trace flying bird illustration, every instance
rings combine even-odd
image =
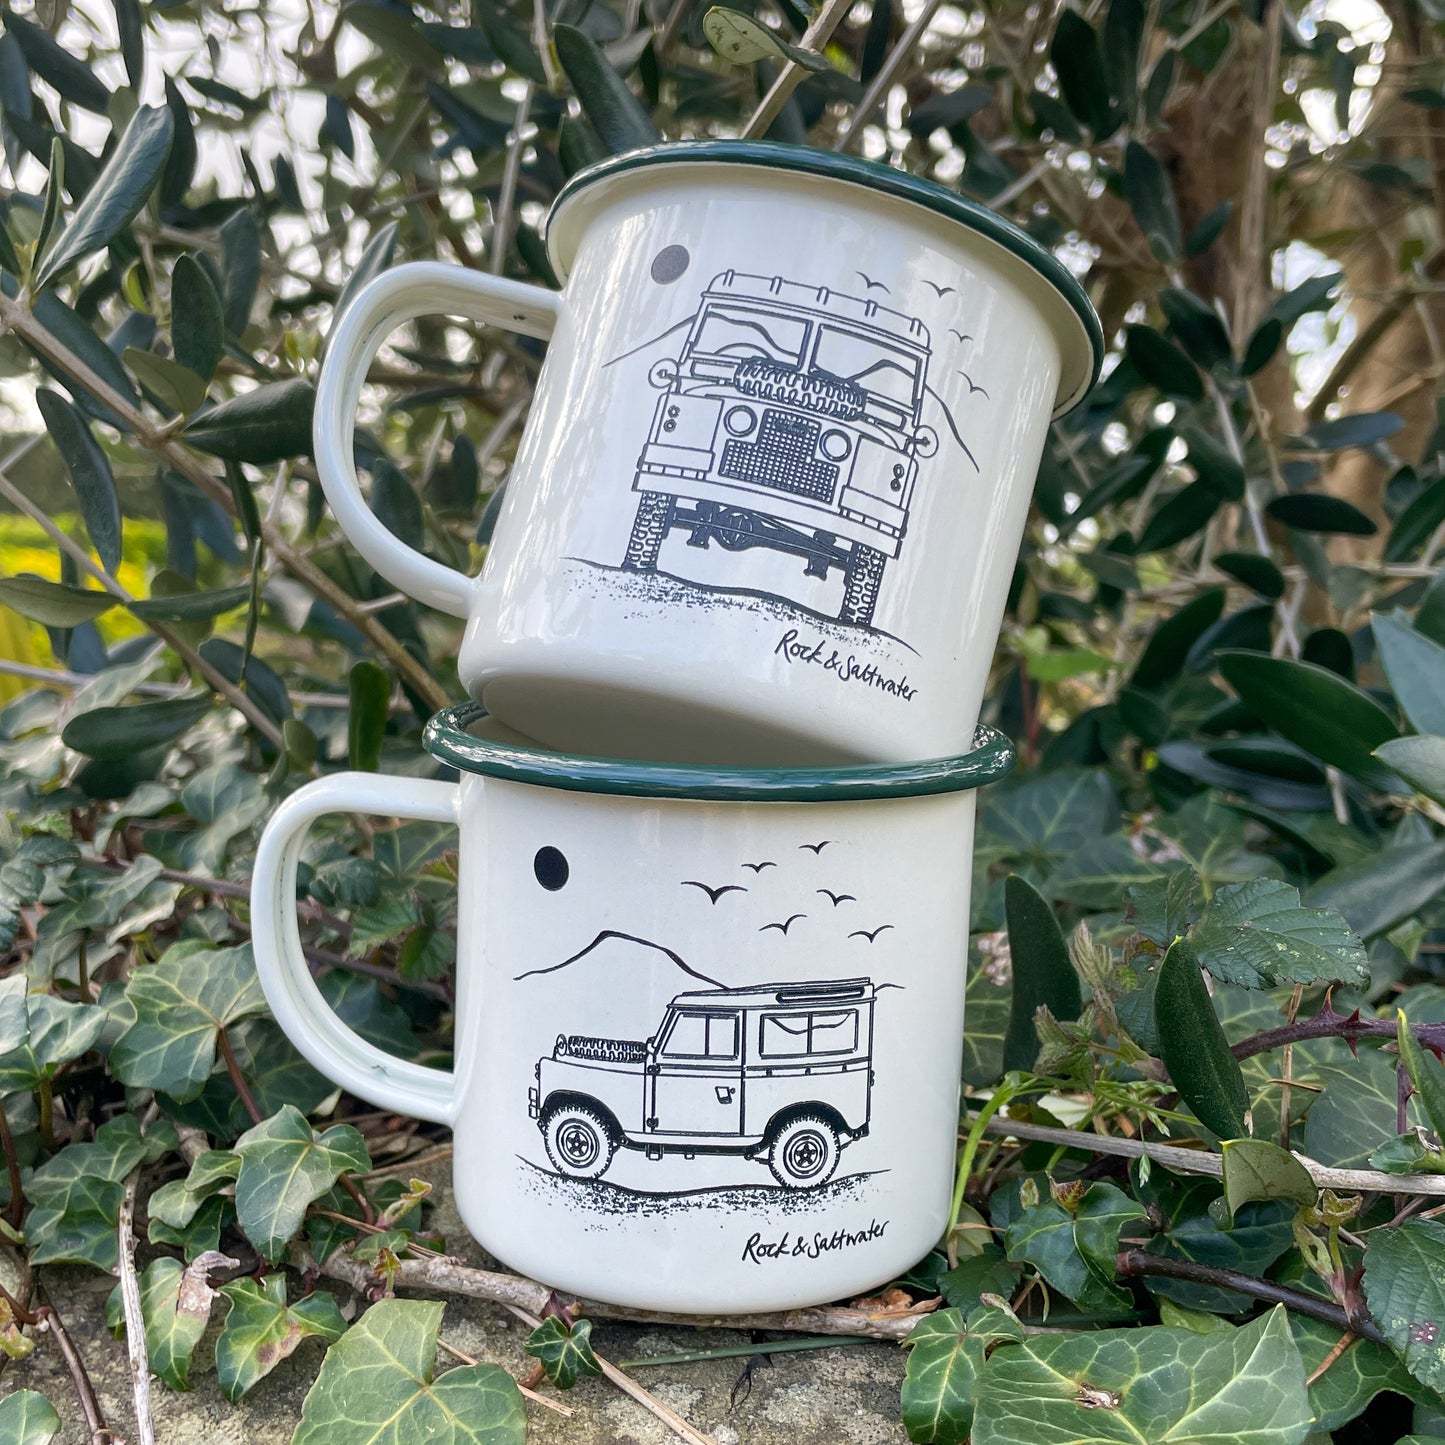
[[[777,867],[776,863],[769,860],[753,863],[743,863],[742,866],[758,873],[768,868]]]
[[[893,925],[886,924],[879,926],[871,931],[863,930],[854,931],[847,936],[850,937],[864,937],[871,943],[875,941],[878,935],[882,932],[893,928]]]
[[[864,280],[866,289],[870,290],[875,289],[881,289],[888,293],[890,289],[884,283],[873,280],[865,273],[860,270],[855,272]]]
[[[937,294],[941,298],[946,295],[951,294],[956,294],[956,288],[939,286],[926,278],[923,278],[925,284],[929,285]]]
[[[981,393],[989,400],[989,394],[984,387],[974,383],[971,378],[967,373],[960,370],[958,374],[964,378],[968,383],[970,391],[970,395],[976,393]]]
[[[711,903],[715,905],[720,897],[727,893],[734,891],[748,891],[745,887],[738,885],[723,885],[715,888],[701,882],[693,880],[684,880],[681,886],[693,886],[705,892],[709,897]]]
[[[962,342],[970,341],[974,339],[971,334],[965,334],[959,331],[955,328],[947,328],[951,334],[957,337]]]
[[[760,932],[776,929],[786,936],[791,925],[797,920],[806,918],[806,914],[796,913],[783,921],[771,923],[760,928]]]
[[[799,845],[800,850],[805,849],[811,850],[816,854],[820,854],[823,849],[833,840],[824,840],[817,843],[806,843]]]
[[[844,893],[835,893],[831,890],[826,888],[820,888],[814,891],[820,894],[827,895],[835,908],[844,901],[857,901],[855,895]]]

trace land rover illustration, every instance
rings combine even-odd
[[[871,1113],[873,1011],[877,991],[868,977],[689,991],[674,996],[655,1034],[646,1041],[559,1035],[552,1056],[539,1059],[528,1101],[552,1163],[562,1175],[591,1181],[604,1175],[619,1147],[645,1151],[649,1159],[665,1155],[730,1154],[765,1162],[779,1184],[791,1190],[822,1186],[834,1175],[843,1147],[868,1133]]]
[[[661,392],[633,485],[640,497],[623,569],[655,571],[664,538],[674,528],[686,528],[689,545],[706,549],[713,541],[731,552],[766,546],[805,559],[804,576],[826,579],[835,567],[845,579],[839,621],[870,627],[886,562],[900,555],[919,460],[938,451],[939,434],[922,420],[931,339],[922,321],[868,300],[784,279],[728,271],[715,277],[704,292],[677,359],[656,362],[648,378]]]

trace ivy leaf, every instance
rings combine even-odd
[[[1364,1259],[1364,1287],[1371,1316],[1412,1374],[1435,1390],[1445,1392],[1445,1274],[1445,1226],[1433,1221],[1412,1218],[1392,1227],[1370,1231]]]
[[[120,564],[121,542],[121,517],[116,485],[109,461],[78,410],[56,392],[43,388],[37,391],[35,399],[47,429],[62,457],[77,495],[90,539],[107,571],[114,574]]]
[[[0,1401],[0,1438],[12,1445],[47,1445],[59,1433],[62,1423],[59,1415],[44,1395],[30,1389],[20,1389],[12,1392]]]
[[[1072,1211],[1054,1198],[1026,1210],[1008,1226],[1005,1241],[1008,1259],[1032,1264],[1051,1286],[1086,1311],[1115,1312],[1128,1307],[1130,1296],[1114,1282],[1119,1233],[1128,1221],[1146,1218],[1146,1211],[1112,1184],[1099,1180],[1087,1186]]]
[[[591,1320],[580,1319],[569,1325],[554,1316],[547,1319],[529,1336],[524,1345],[525,1352],[541,1361],[548,1379],[561,1390],[570,1389],[581,1376],[601,1375],[601,1370],[590,1344]]]
[[[136,970],[125,992],[137,1018],[110,1052],[111,1070],[121,1082],[157,1090],[183,1101],[197,1097],[215,1065],[218,1030],[266,1009],[249,945],[218,951],[179,945],[173,946],[159,962]]]
[[[74,715],[62,730],[61,739],[68,748],[100,760],[121,759],[144,750],[174,741],[212,711],[213,703],[209,696],[192,698],[170,698],[117,707],[104,707]]]
[[[1315,1428],[1322,1436],[1334,1431],[1358,1416],[1376,1395],[1388,1390],[1418,1400],[1430,1399],[1430,1392],[1413,1377],[1387,1346],[1356,1337],[1309,1386],[1310,1405],[1315,1415]],[[1291,1331],[1309,1377],[1314,1375],[1340,1344],[1339,1328],[1297,1313],[1290,1314]]]
[[[1005,897],[1013,982],[1012,1005],[1004,1047],[1004,1069],[1027,1070],[1033,1067],[1040,1048],[1034,1022],[1037,1009],[1046,1006],[1057,1020],[1077,1020],[1083,1008],[1081,989],[1058,923],[1050,905],[1024,878],[1011,873],[1006,880]]]
[[[172,1389],[180,1391],[190,1390],[189,1371],[192,1355],[205,1332],[216,1293],[207,1282],[208,1271],[240,1262],[215,1250],[199,1256],[187,1266],[169,1257],[152,1260],[140,1277],[141,1308],[150,1369]],[[120,1315],[119,1285],[109,1314]]]
[[[101,615],[118,604],[118,599],[108,592],[65,585],[30,576],[17,576],[0,579],[0,603],[30,619],[54,628],[74,628]]]
[[[614,153],[650,146],[659,142],[661,137],[647,112],[590,37],[572,26],[559,24],[554,27],[553,39],[558,59],[587,118],[605,145]]]
[[[268,382],[195,415],[183,431],[187,440],[199,449],[228,461],[265,465],[310,451],[315,392],[311,383],[300,377],[282,381]]]
[[[1240,1067],[1231,1052],[1188,940],[1181,940],[1170,947],[1160,967],[1154,993],[1155,1025],[1162,1059],[1182,1097],[1202,1123],[1222,1139],[1246,1136],[1249,1098]]]
[[[1188,935],[1189,944],[1199,962],[1221,981],[1251,988],[1272,988],[1284,983],[1341,982],[1365,988],[1370,978],[1366,950],[1341,914],[1333,907],[1315,908],[1302,906],[1297,888],[1276,879],[1260,878],[1220,888]]]
[[[1002,1341],[1022,1342],[1024,1329],[1009,1311],[982,1305],[965,1317],[958,1308],[944,1309],[922,1318],[902,1343],[910,1353],[901,1398],[902,1418],[910,1440],[927,1445],[966,1445],[973,1420],[974,1385],[988,1349]]]
[[[25,1038],[14,1049],[0,1056],[0,1094],[19,1089],[34,1090],[42,1081],[52,1079],[61,1066],[78,1058],[94,1047],[105,1027],[105,1010],[95,1006],[69,1002],[46,993],[32,993],[25,996]]]
[[[1360,1048],[1358,1058],[1351,1058],[1342,1045],[1336,1045],[1338,1062],[1316,1063],[1310,1069],[1310,1082],[1323,1088],[1306,1115],[1303,1147],[1308,1156],[1327,1167],[1362,1168],[1378,1145],[1396,1135],[1398,1124],[1398,1073],[1395,1061],[1375,1048]],[[1417,1101],[1412,1099],[1407,1109],[1407,1128],[1423,1122]]]
[[[492,1365],[464,1366],[433,1375],[443,1304],[392,1299],[375,1303],[331,1348],[308,1395],[291,1445],[330,1445],[339,1440],[358,1445],[425,1439],[431,1445],[525,1445],[526,1420],[520,1393],[507,1371]]]
[[[1279,1306],[1242,1329],[1221,1329],[1202,1335],[1188,1329],[1159,1327],[1034,1338],[996,1348],[978,1377],[972,1445],[1062,1445],[1066,1442],[1157,1442],[1161,1445],[1301,1445],[1310,1432],[1312,1420],[1303,1365],[1291,1337],[1284,1307]]]
[[[317,1135],[301,1111],[288,1103],[275,1115],[254,1126],[237,1140],[235,1150],[241,1161],[235,1194],[239,1225],[264,1259],[273,1264],[282,1259],[289,1241],[300,1226],[307,1206],[330,1188],[342,1172],[365,1172],[371,1165],[362,1135],[350,1125],[336,1125]]]
[[[317,1337],[334,1343],[348,1328],[332,1295],[319,1290],[288,1306],[285,1274],[280,1272],[265,1276],[260,1283],[247,1277],[222,1286],[220,1291],[231,1304],[215,1348],[217,1377],[224,1397],[233,1404],[293,1352],[304,1338]]]
[[[1225,1200],[1231,1217],[1245,1203],[1258,1200],[1288,1199],[1302,1205],[1312,1204],[1318,1196],[1318,1190],[1310,1174],[1294,1155],[1278,1145],[1262,1139],[1230,1139],[1223,1142],[1222,1147]]]
[[[137,216],[162,174],[174,132],[174,120],[168,107],[140,107],[113,149],[111,157],[89,189],[66,227],[62,230],[36,269],[35,288],[42,291],[77,263],[107,244]]]

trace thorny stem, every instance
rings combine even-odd
[[[217,1029],[217,1043],[228,1072],[246,1111],[253,1123],[259,1123],[264,1117],[257,1104],[246,1081],[229,1039],[226,1028],[222,1026]]]
[[[116,1437],[106,1422],[86,1367],[60,1316],[47,1298],[34,1313],[37,1321],[42,1322],[55,1341],[71,1375],[85,1419],[91,1445],[109,1445]]]
[[[1232,1046],[1232,1054],[1240,1060],[1305,1040],[1332,1037],[1352,1041],[1363,1038],[1396,1038],[1395,1022],[1360,1015],[1357,1011],[1349,1016],[1341,1016],[1327,1005],[1320,1013],[1307,1020],[1299,1020],[1253,1035]],[[1421,1044],[1438,1053],[1445,1052],[1445,1023],[1422,1023],[1409,1026]]]
[[[1234,1270],[1151,1254],[1138,1249],[1120,1251],[1116,1263],[1118,1277],[1126,1279],[1150,1276],[1170,1278],[1224,1288],[1270,1304],[1283,1304],[1287,1308],[1377,1343],[1388,1343],[1385,1336],[1363,1310],[1353,1311],[1286,1285],[1254,1277]]]

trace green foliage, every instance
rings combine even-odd
[[[1409,1219],[1397,1227],[1373,1232],[1365,1253],[1365,1291],[1372,1317],[1415,1378],[1437,1390],[1445,1389],[1445,1340],[1439,1326],[1445,1306],[1445,1226],[1429,1220]]]
[[[286,1275],[276,1272],[259,1281],[245,1278],[223,1286],[220,1291],[230,1303],[223,1329],[215,1344],[217,1379],[226,1398],[234,1403],[282,1361],[290,1356],[304,1339],[312,1336],[332,1343],[346,1332],[346,1323],[332,1295],[319,1291],[287,1305]]]
[[[569,1323],[552,1315],[530,1334],[524,1346],[525,1351],[540,1361],[548,1379],[560,1389],[570,1389],[580,1377],[601,1374],[601,1369],[590,1344],[591,1322],[584,1319]]]
[[[44,1395],[32,1390],[15,1390],[0,1401],[0,1437],[14,1445],[45,1445],[57,1435],[61,1427],[61,1418]]]

